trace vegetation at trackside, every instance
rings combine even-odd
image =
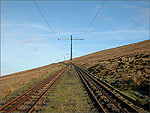
[[[149,93],[150,81],[149,83],[150,77],[150,40],[146,40],[141,42],[123,46],[106,50],[101,51],[87,55],[77,58],[74,59],[73,62],[89,70],[93,75],[110,84],[114,87],[120,90],[137,102],[141,104],[148,109],[149,107],[150,102]]]
[[[53,90],[49,91],[49,92],[45,98],[41,103],[36,109],[36,111],[45,112],[53,112],[59,113],[71,112],[69,113],[75,112],[80,113],[87,112],[91,113],[92,112],[97,112],[97,108],[96,110],[86,91],[85,90],[83,85],[75,70],[73,69],[70,73],[66,72],[63,74],[60,80],[56,85]]]
[[[150,102],[149,95],[149,82],[150,72],[149,68],[150,60],[150,55],[147,53],[135,53],[137,54],[133,54],[122,56],[115,58],[107,60],[102,61],[97,64],[94,66],[89,68],[88,70],[94,75],[98,77],[107,82],[113,86],[124,92],[127,95],[137,102],[141,104],[147,108]]]
[[[19,81],[15,81],[15,80],[13,77],[12,80],[13,78],[16,83],[17,86],[18,87],[20,88],[17,89],[12,91],[8,93],[7,94],[4,98],[1,99],[1,105],[4,104],[5,104],[16,96],[21,94],[21,92],[23,92],[25,90],[30,88],[39,81],[42,80],[48,76],[49,76],[53,73],[57,71],[63,67],[65,66],[61,64],[57,64],[59,65],[55,65],[55,67],[51,66],[52,67],[48,67],[48,69],[43,70],[45,71],[41,70],[38,71],[42,71],[44,73],[37,78],[35,77],[34,79],[34,77],[30,79],[32,80],[28,81],[24,81],[26,82],[22,85],[20,87],[18,85],[20,84],[17,84],[19,82],[21,82],[21,80]],[[26,72],[25,78],[30,77],[26,74],[29,74]],[[5,86],[6,87],[8,87],[6,83],[5,83],[3,87],[2,88]],[[13,85],[11,84],[13,83],[8,83],[9,86]],[[41,74],[39,73],[41,72],[37,73],[35,74]],[[14,87],[16,86],[11,86]],[[5,90],[4,88],[3,90]]]

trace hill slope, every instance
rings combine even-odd
[[[63,65],[61,64],[49,64],[51,65],[47,65],[42,67],[31,69],[32,70],[23,71],[11,74],[3,76],[0,76],[0,99],[1,99],[7,95],[7,94],[12,93],[16,90],[20,90],[19,89],[24,87],[24,88],[28,86],[26,85],[31,85],[35,83],[39,80],[44,78],[49,75],[49,74],[54,72],[63,67]]]
[[[90,54],[76,58],[73,59],[73,62],[84,65],[87,64],[85,65],[89,65],[91,66],[102,60],[112,59],[113,58],[125,55],[139,53],[150,53],[150,40],[146,40],[144,41],[128,45],[121,46],[119,47],[106,50],[100,51]]]
[[[122,91],[131,97],[136,101],[146,106],[148,106],[148,101],[150,102],[149,96],[150,78],[150,40],[146,40],[141,42],[123,46],[106,50],[101,51],[87,55],[77,58],[73,59],[73,62],[87,69],[95,76],[101,79],[110,84],[114,87]]]
[[[73,59],[73,62],[79,65],[81,65],[97,76],[104,79],[107,79],[108,82],[110,82],[110,84],[118,85],[116,82],[116,81],[121,84],[123,89],[128,89],[128,87],[133,88],[129,86],[143,86],[142,89],[146,85],[148,89],[149,84],[148,86],[150,75],[150,40],[146,40],[144,41],[128,45],[122,46],[115,48],[110,49],[101,51],[87,55]],[[148,94],[148,90],[147,89],[144,93]],[[127,84],[122,84],[125,82]]]

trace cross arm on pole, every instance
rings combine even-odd
[[[71,40],[68,38],[58,38],[58,40]]]
[[[68,38],[67,38],[58,38],[58,40],[72,40]],[[82,38],[78,39],[72,39],[73,40],[85,40]]]
[[[71,38],[58,38],[58,40],[71,40],[71,50],[70,63],[72,69],[72,40],[85,40],[82,38],[72,38],[72,36],[71,34]]]
[[[71,39],[74,40],[85,40],[82,38],[80,39]]]

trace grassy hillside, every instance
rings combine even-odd
[[[134,89],[139,88],[139,86],[143,88],[143,93],[148,95],[148,90],[144,91],[146,87],[144,86],[149,86],[150,68],[150,40],[146,40],[141,42],[123,46],[106,50],[101,51],[91,54],[77,58],[73,59],[73,60],[75,63],[83,66],[91,72],[101,78],[105,79],[113,85],[116,85],[116,88],[119,84],[120,86],[120,87],[124,89],[128,89],[132,88],[133,85]]]
[[[150,40],[146,40],[141,42],[123,46],[106,50],[101,51],[87,55],[77,58],[73,59],[73,62],[87,69],[94,75],[101,79],[110,84],[114,87],[120,90],[132,98],[139,103],[143,105],[147,106],[150,101],[149,95],[150,79]]]
[[[97,64],[97,62],[104,60],[110,59],[121,56],[130,54],[143,53],[150,53],[150,40],[145,40],[147,41],[143,41],[141,42],[128,45],[121,46],[119,47],[106,50],[100,51],[90,54],[80,57],[72,59],[74,60],[72,61],[78,64],[81,64],[87,66],[87,68],[91,66],[95,66],[93,65]]]
[[[48,65],[41,67],[25,71],[20,72],[7,75],[3,76],[0,76],[0,99],[4,98],[7,94],[13,93],[14,91],[19,89],[21,92],[20,88],[22,88],[22,89],[27,87],[28,85],[26,84],[33,84],[39,80],[44,78],[49,75],[49,74],[54,72],[63,67],[63,65],[61,64],[52,64]]]

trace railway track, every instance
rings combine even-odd
[[[132,103],[134,105],[138,106],[139,108],[143,108],[145,110],[150,112],[150,109],[148,107],[144,106],[131,98],[126,95],[120,91],[114,88],[109,84],[104,81],[100,80],[102,79],[97,78],[88,71],[83,68],[81,69],[83,70],[90,75],[94,77],[96,78],[94,79],[96,79],[102,84],[112,91],[117,93],[125,99]]]
[[[56,72],[50,76],[43,80],[39,82],[34,86],[26,91],[22,94],[17,97],[1,107],[0,110],[0,112],[8,112],[6,113],[17,111],[31,113],[43,98],[46,94],[48,91],[49,90],[55,85],[67,68],[67,65],[66,67]]]
[[[103,113],[111,112],[115,112],[130,113],[128,112],[135,113],[139,113],[139,111],[138,111],[133,107],[120,98],[111,91],[105,86],[92,76],[82,69],[77,66],[73,64],[78,74],[87,90],[95,106],[98,108],[99,112],[105,112]]]

